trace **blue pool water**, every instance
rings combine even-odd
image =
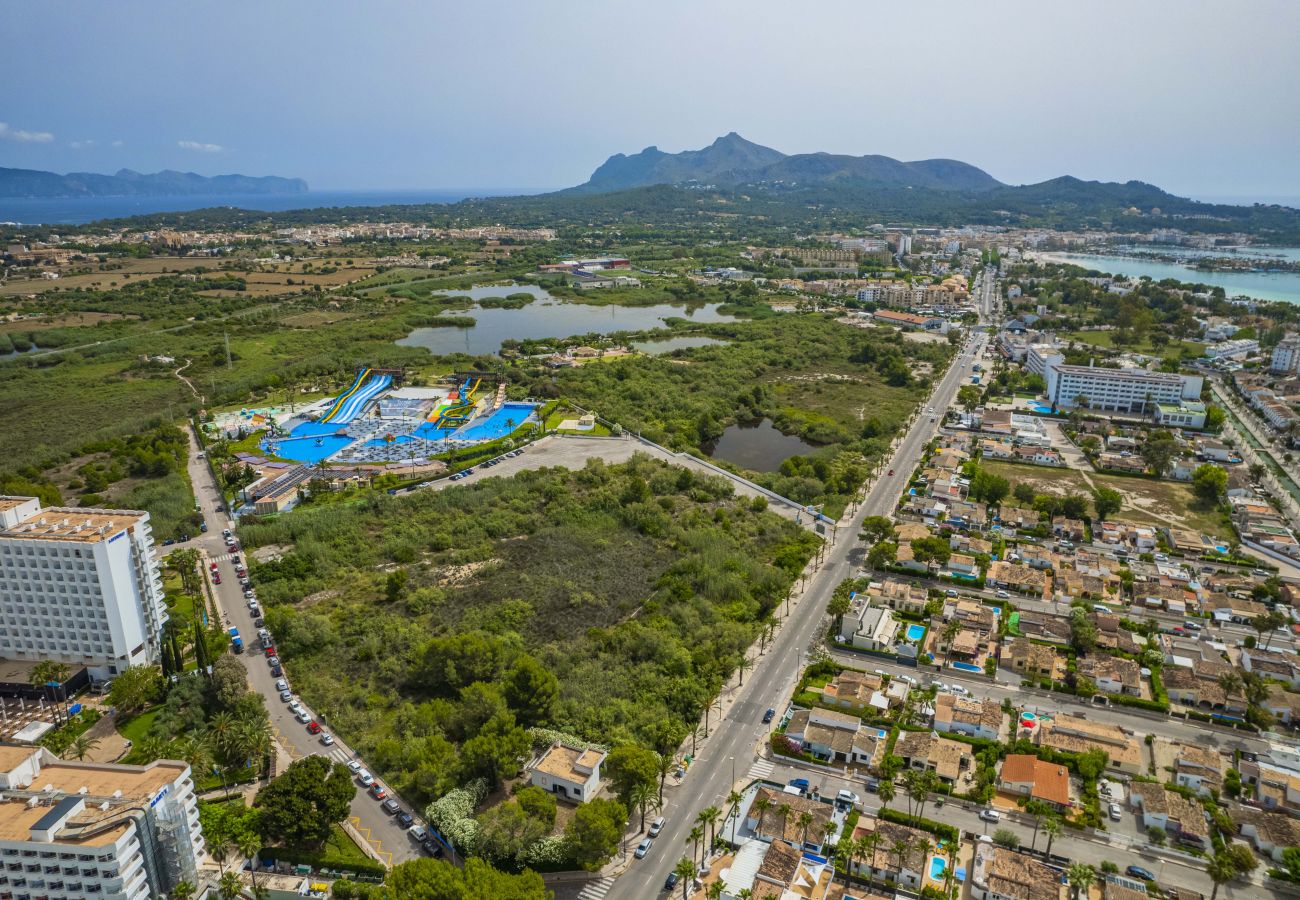
[[[338,452],[352,443],[352,439],[346,436],[327,434],[318,438],[310,435],[262,442],[262,447],[270,452],[273,446],[275,456],[304,463],[313,464]]]
[[[947,867],[946,860],[940,856],[936,856],[931,858],[930,873],[930,879],[936,881],[941,880]]]
[[[996,616],[1000,617],[1002,613],[1002,609],[1000,606],[996,606],[990,605],[989,608],[994,612]]]
[[[1037,402],[1032,408],[1033,411],[1040,414],[1051,414],[1052,410],[1051,406]]]
[[[909,624],[905,633],[907,640],[915,642],[921,640],[925,633],[925,626],[918,624]]]
[[[950,663],[950,667],[962,671],[976,673],[981,673],[983,670],[979,667],[975,665],[958,661],[954,661]]]
[[[504,437],[523,423],[534,410],[534,404],[524,403],[505,403],[487,419],[457,432],[453,436],[455,440],[478,441],[485,441]]]
[[[977,576],[972,573],[950,572],[949,575],[955,578],[972,582],[977,580]]]

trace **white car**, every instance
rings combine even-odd
[[[295,698],[291,703],[290,701],[288,708],[295,716],[302,711],[302,707],[300,701]]]
[[[980,811],[979,816],[981,820],[992,822],[998,822],[1001,818],[999,811],[991,809],[985,809]]]
[[[358,770],[357,777],[362,785],[368,787],[375,782],[373,775],[363,768]]]
[[[321,745],[330,746],[334,744],[334,738],[327,732],[322,732],[319,738]]]
[[[304,709],[299,708],[295,715],[296,720],[305,725],[312,721],[312,716]]]
[[[356,759],[348,761],[347,766],[351,772],[355,775],[359,774],[362,769],[362,764]]]

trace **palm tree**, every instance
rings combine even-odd
[[[1033,819],[1034,829],[1031,841],[1031,850],[1035,849],[1037,835],[1042,822],[1043,817],[1048,810],[1047,805],[1042,801],[1035,799],[1030,799],[1025,803],[1024,808],[1025,813]]]
[[[738,814],[739,805],[744,798],[741,794],[733,789],[728,795],[727,802],[729,810],[728,817],[734,816]],[[734,825],[733,827],[733,838],[734,836]]]
[[[1095,880],[1096,876],[1095,870],[1091,865],[1084,863],[1073,863],[1067,869],[1066,874],[1074,900],[1079,900],[1081,894],[1086,898],[1088,889]]]
[[[706,826],[709,830],[709,836],[708,849],[711,854],[716,841],[716,831],[718,822],[721,820],[722,816],[721,810],[715,806],[709,806],[700,814],[703,820],[702,824]]]
[[[682,896],[683,900],[687,900],[690,885],[693,879],[695,872],[695,866],[693,861],[683,857],[677,862],[673,870],[680,880],[682,887]]]
[[[706,900],[721,900],[722,894],[725,886],[721,880],[716,880],[710,884],[706,890]]]
[[[1221,885],[1233,880],[1239,873],[1236,862],[1229,852],[1220,851],[1213,856],[1206,866],[1206,872],[1211,878],[1214,885],[1210,900],[1217,900],[1217,894]]]
[[[885,778],[880,781],[877,789],[877,793],[881,802],[881,809],[884,810],[894,798],[896,793],[895,785],[892,779]]]
[[[1060,816],[1055,814],[1050,814],[1045,819],[1042,825],[1042,829],[1047,836],[1047,845],[1045,849],[1045,854],[1050,857],[1053,840],[1059,836],[1062,830],[1062,822]]]
[[[809,811],[805,810],[798,814],[797,819],[797,824],[801,831],[801,845],[807,845],[807,831],[814,821],[813,817]]]
[[[633,785],[628,798],[633,809],[639,809],[640,815],[640,824],[639,833],[643,833],[646,827],[645,822],[647,811],[652,809],[657,810],[662,808],[654,783],[639,781]]]
[[[96,738],[91,738],[84,734],[76,737],[72,742],[66,752],[66,757],[71,758],[75,757],[78,761],[83,761],[87,755],[99,746],[100,740]]]
[[[829,821],[822,824],[822,847],[829,843],[831,836],[835,833],[836,827],[833,822]]]
[[[753,894],[752,888],[745,888],[739,890],[736,895],[737,900],[752,900]]]
[[[699,852],[699,846],[704,834],[703,826],[697,825],[690,830],[687,840],[693,843],[691,862],[694,867],[696,858]]]
[[[193,900],[195,889],[193,885],[186,881],[181,881],[174,886],[170,895],[170,900]]]
[[[782,825],[780,835],[781,839],[785,839],[786,831],[788,827],[788,819],[793,812],[792,807],[788,804],[782,804],[777,807],[776,814],[781,819]]]
[[[261,846],[261,842],[257,833],[250,830],[244,832],[240,837],[237,843],[237,848],[249,861],[251,875],[254,892],[258,889],[257,881],[258,859]]]
[[[903,871],[906,858],[911,853],[915,846],[912,839],[904,835],[893,838],[892,851],[895,855],[897,868],[895,879],[896,883],[901,881],[901,875]]]
[[[944,657],[945,665],[949,660],[952,642],[956,636],[962,629],[962,623],[960,619],[954,618],[945,625],[941,635],[945,646]]]
[[[769,796],[765,793],[760,792],[751,805],[751,812],[757,811],[758,815],[758,819],[755,830],[757,836],[761,839],[762,833],[762,828],[766,812],[770,810],[773,804]]]
[[[206,772],[211,768],[213,761],[211,742],[207,735],[201,732],[191,732],[181,739],[176,748],[180,759],[184,760],[191,767],[192,773]]]
[[[1218,679],[1218,684],[1227,696],[1232,696],[1240,693],[1242,686],[1242,678],[1234,671],[1226,671],[1221,674]]]
[[[675,767],[676,761],[671,750],[666,752],[659,752],[657,759],[657,765],[659,778],[658,797],[659,803],[662,807],[665,783],[667,774]]]
[[[231,756],[232,742],[237,724],[234,717],[229,713],[222,711],[212,716],[208,723],[207,732],[217,752],[226,757]]]
[[[240,896],[243,890],[243,886],[236,872],[227,872],[221,875],[218,885],[218,892],[222,900],[237,900]]]
[[[743,651],[737,661],[737,669],[739,677],[739,685],[743,687],[743,680],[745,671],[751,668],[753,663]]]
[[[885,837],[879,831],[872,831],[858,841],[868,867],[868,884],[874,888],[876,855]]]

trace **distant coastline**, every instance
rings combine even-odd
[[[14,222],[30,225],[79,225],[95,221],[164,212],[180,212],[215,207],[232,207],[270,212],[329,207],[454,203],[468,198],[508,196],[541,192],[537,189],[495,188],[476,187],[394,191],[309,191],[292,194],[225,194],[170,196],[136,196],[30,199],[0,199],[0,222]]]

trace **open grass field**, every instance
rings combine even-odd
[[[0,323],[0,332],[28,332],[54,328],[94,326],[100,323],[134,319],[138,317],[107,312],[86,311],[50,316],[28,317]]]
[[[1158,347],[1151,343],[1149,338],[1139,344],[1116,347],[1113,341],[1116,331],[1082,331],[1068,332],[1062,335],[1065,340],[1097,347],[1112,351],[1121,350],[1168,358],[1178,358],[1183,355],[1200,356],[1204,350],[1201,345],[1185,341],[1172,340],[1163,347]]]
[[[142,280],[149,280],[167,274],[188,273],[198,269],[243,278],[248,286],[245,292],[214,290],[202,293],[209,296],[243,295],[268,296],[299,292],[319,285],[324,290],[352,283],[373,275],[375,269],[367,265],[348,265],[344,262],[332,262],[325,267],[335,271],[321,273],[319,262],[298,262],[275,265],[231,265],[230,259],[157,257],[138,260],[114,260],[107,264],[83,264],[64,268],[59,279],[34,278],[10,280],[0,284],[0,296],[14,296],[84,288],[96,290],[109,290]]]
[[[1062,469],[997,461],[981,462],[981,468],[1008,479],[1013,485],[1028,482],[1039,492],[1057,495],[1078,493],[1090,496],[1095,487],[1108,487],[1118,491],[1124,497],[1124,507],[1113,518],[1146,524],[1169,525],[1219,537],[1229,537],[1226,527],[1215,510],[1200,503],[1188,484],[1108,474],[1085,473],[1075,469]]]

